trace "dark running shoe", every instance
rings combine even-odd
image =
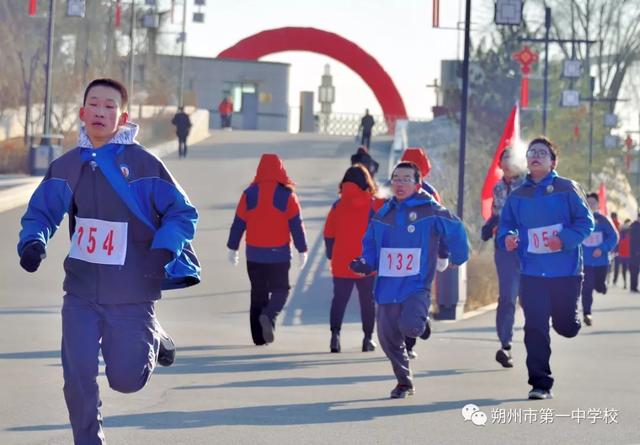
[[[339,333],[335,332],[332,332],[332,334],[330,342],[330,351],[333,353],[341,353],[340,337]]]
[[[411,359],[415,359],[418,357],[418,353],[412,349],[407,349],[407,354],[410,360]]]
[[[363,340],[362,347],[362,352],[371,352],[376,350],[377,345],[371,338],[367,337],[366,336]]]
[[[500,363],[503,367],[508,368],[512,368],[513,366],[513,362],[511,354],[509,350],[501,349],[500,348],[497,352],[495,357],[496,361]]]
[[[160,343],[157,359],[158,364],[165,367],[171,366],[175,362],[176,349],[174,341],[172,339],[162,327],[156,319],[155,325],[157,334],[159,335]]]
[[[586,326],[592,326],[593,321],[592,320],[592,315],[590,314],[585,314],[583,319]]]
[[[405,398],[409,396],[413,396],[415,393],[415,388],[412,386],[399,384],[391,391],[390,396],[393,399]]]
[[[266,343],[272,343],[274,340],[274,327],[273,323],[269,317],[265,314],[261,314],[259,318],[260,323],[262,328],[263,338]]]
[[[426,340],[430,337],[431,333],[431,320],[429,319],[427,319],[426,327],[425,330],[420,336],[421,339]]]
[[[553,396],[550,390],[546,390],[538,388],[533,388],[528,394],[528,399],[533,400],[540,400],[551,399],[554,397]]]

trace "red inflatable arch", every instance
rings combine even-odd
[[[264,56],[285,51],[305,51],[323,54],[343,63],[359,75],[371,89],[376,97],[383,111],[386,120],[392,126],[396,119],[406,118],[407,114],[403,101],[397,89],[389,75],[375,59],[356,44],[336,34],[313,28],[287,27],[264,31],[244,39],[233,46],[221,52],[217,57],[222,58],[248,60],[256,60]]]

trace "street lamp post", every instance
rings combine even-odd
[[[459,147],[459,161],[458,184],[458,198],[457,213],[459,218],[463,219],[464,191],[465,159],[466,155],[466,141],[467,119],[467,108],[468,98],[469,76],[470,40],[471,6],[471,0],[466,0],[465,25],[464,52],[464,56],[462,70],[463,82],[462,86],[461,109],[461,117]]]
[[[180,35],[181,45],[180,68],[180,75],[178,87],[178,97],[179,107],[184,107],[184,85],[185,55],[186,30],[187,14],[187,0],[183,0],[183,7],[182,31]]]
[[[48,37],[45,85],[44,118],[44,122],[43,133],[41,141],[41,145],[50,145],[51,141],[50,134],[50,119],[52,98],[51,97],[52,67],[54,40],[55,14],[56,4],[56,0],[50,0],[49,9]]]
[[[130,40],[129,69],[128,75],[129,75],[128,81],[130,104],[132,104],[132,100],[134,92],[134,49],[135,27],[135,20],[136,16],[135,9],[135,0],[131,0],[130,35],[129,34]]]

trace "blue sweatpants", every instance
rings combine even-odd
[[[109,385],[112,389],[124,393],[135,392],[143,388],[150,378],[155,366],[160,343],[155,328],[154,303],[106,305],[94,303],[77,296],[66,294],[62,309],[62,360],[64,379],[64,393],[76,445],[101,445],[105,443],[100,410],[101,403],[97,381],[100,349],[106,366],[105,371]]]
[[[412,295],[401,303],[383,304],[378,305],[377,318],[377,329],[380,345],[391,363],[393,371],[399,384],[412,386],[412,377],[405,345],[405,337],[415,338],[421,335],[426,328],[428,309],[430,305],[430,295],[426,292],[422,292]]]
[[[551,356],[549,319],[551,318],[554,330],[560,335],[569,338],[576,336],[581,328],[581,324],[578,314],[578,305],[582,280],[582,276],[555,277],[551,278],[522,275],[520,283],[520,299],[525,318],[524,339],[527,355],[526,361],[529,377],[528,383],[537,389],[550,390],[554,382],[550,368],[550,356]]]
[[[515,317],[516,304],[520,282],[520,263],[518,255],[516,251],[509,251],[496,247],[494,253],[494,257],[498,278],[499,290],[498,305],[496,313],[496,332],[503,348],[510,345],[513,337],[513,328]]]
[[[584,315],[589,315],[592,313],[593,295],[593,291],[595,290],[601,293],[606,293],[607,290],[606,285],[606,276],[608,272],[608,265],[603,266],[584,266],[584,279],[581,293],[582,295],[582,306]]]

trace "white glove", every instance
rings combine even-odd
[[[449,265],[449,259],[447,258],[438,258],[437,261],[436,268],[438,272],[442,272],[445,270],[446,270]]]
[[[235,250],[229,249],[228,254],[228,259],[231,265],[235,267],[239,264],[239,254],[237,250]]]
[[[305,266],[307,262],[308,258],[308,253],[306,252],[301,252],[298,254],[299,258],[299,267],[301,271]]]

